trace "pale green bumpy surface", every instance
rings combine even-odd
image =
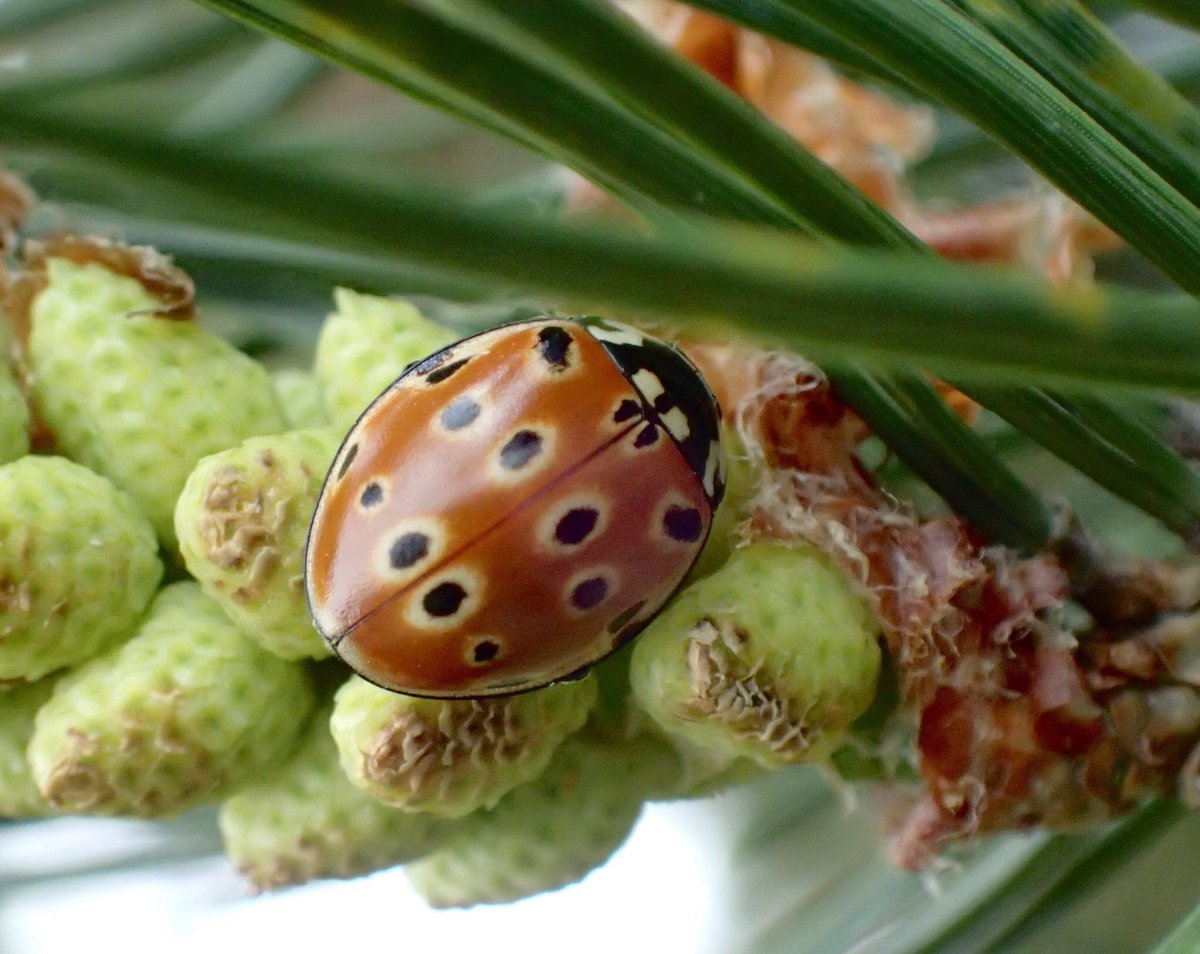
[[[314,693],[301,666],[283,661],[248,641],[196,584],[189,581],[166,586],[157,596],[142,627],[132,639],[65,676],[38,715],[29,750],[30,763],[41,792],[51,804],[63,811],[150,817],[173,814],[215,798],[249,782],[288,758],[314,705]]]
[[[138,282],[94,264],[78,265],[58,258],[47,261],[48,284],[33,300],[29,349],[37,405],[63,453],[105,475],[132,495],[149,516],[164,545],[174,546],[173,516],[175,501],[197,460],[255,435],[279,432],[287,429],[267,370],[194,322],[168,320],[149,314],[160,303]]]
[[[736,551],[722,568],[685,590],[640,636],[633,653],[630,676],[638,704],[714,772],[724,770],[740,756],[766,766],[825,759],[843,741],[852,722],[865,711],[874,697],[881,661],[876,624],[864,600],[852,588],[849,578],[825,556],[815,549],[759,541]]]
[[[348,431],[361,412],[402,373],[406,366],[453,342],[457,336],[452,332],[424,318],[416,308],[406,302],[357,293],[346,289],[336,289],[335,310],[325,321],[316,346],[314,369],[323,394],[329,422],[344,432]]]
[[[3,347],[0,343],[0,464],[15,460],[29,452],[29,413],[23,396],[11,370],[5,359]],[[4,316],[0,312],[0,323],[4,322]]]
[[[153,528],[128,495],[117,490],[108,480],[75,463],[57,457],[29,456],[0,467],[0,680],[36,679],[59,668],[79,663],[132,634],[139,617],[151,599],[163,573]]]
[[[0,818],[29,818],[52,814],[53,810],[39,793],[26,757],[26,749],[33,732],[36,713],[50,696],[55,681],[53,677],[0,692]]]
[[[303,560],[308,524],[328,468],[342,436],[328,427],[249,439],[238,446],[204,458],[189,477],[176,507],[176,532],[187,569],[253,641],[285,659],[320,658],[331,652],[312,624],[304,592]]]
[[[312,372],[299,369],[287,368],[273,371],[271,376],[274,387],[289,428],[297,430],[324,426],[327,421],[320,385]]]
[[[652,768],[663,763],[663,744],[649,738],[603,741],[588,738],[586,732],[563,741],[543,776],[510,792],[493,810],[479,812],[461,821],[443,848],[408,866],[407,873],[416,890],[434,907],[463,907],[476,904],[509,902],[574,883],[602,864],[625,842],[638,818],[645,799],[660,784]]]
[[[445,817],[460,817],[482,807],[491,807],[509,790],[537,776],[545,768],[559,743],[583,724],[597,699],[596,679],[592,676],[515,696],[477,700],[440,700],[415,698],[387,692],[355,676],[338,690],[330,725],[344,769],[350,780],[383,802],[412,811],[433,813]]]
[[[276,888],[322,878],[347,878],[398,865],[429,853],[441,844],[455,823],[388,807],[352,784],[342,771],[325,713],[317,716],[297,754],[274,775],[237,793],[222,805],[219,821],[228,857],[255,889]]]

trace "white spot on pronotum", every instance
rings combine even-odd
[[[675,439],[683,442],[690,434],[690,422],[685,412],[680,407],[674,407],[660,417],[663,423]]]
[[[657,375],[648,369],[643,368],[634,373],[631,379],[648,404],[653,404],[658,396],[664,393],[665,389]]]
[[[720,447],[714,440],[710,445],[706,461],[703,479],[703,485],[707,494],[712,497],[715,492],[715,481],[718,473],[718,469],[722,464],[722,457]]]
[[[497,637],[489,635],[489,636],[476,637],[467,641],[467,647],[465,655],[466,662],[473,666],[485,666],[502,659],[505,654],[505,642]]]
[[[607,322],[604,326],[593,324],[587,327],[592,336],[601,341],[621,345],[642,345],[645,339],[643,335],[633,327],[614,322]]]

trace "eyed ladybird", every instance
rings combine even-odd
[[[364,678],[385,688],[415,696],[474,698],[527,691],[578,675],[641,631],[674,593],[701,552],[724,489],[724,459],[719,440],[717,402],[697,368],[677,349],[614,321],[588,318],[536,318],[468,337],[410,366],[366,410],[343,441],[326,479],[310,527],[305,558],[306,593],[315,625],[337,654]]]

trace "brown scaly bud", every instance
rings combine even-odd
[[[537,777],[545,768],[560,742],[583,725],[597,698],[596,680],[590,677],[519,695],[476,700],[439,700],[410,697],[384,690],[353,676],[338,690],[329,726],[338,748],[342,767],[351,782],[386,804],[412,812],[423,812],[444,817],[461,817],[481,808],[492,808],[508,791]]]
[[[965,684],[943,686],[922,711],[919,745],[927,791],[913,806],[892,847],[893,858],[904,867],[921,868],[949,843],[977,833],[1035,827],[1074,828],[1111,818],[1131,810],[1148,797],[1176,793],[1186,804],[1200,804],[1200,612],[1169,614],[1142,629],[1113,632],[1095,628],[1082,633],[1076,645],[1046,626],[1017,633],[1003,652],[970,653],[955,670]],[[969,677],[966,666],[992,673],[992,681]]]
[[[155,249],[142,246],[123,246],[101,238],[63,233],[37,241],[28,241],[23,245],[21,268],[16,271],[5,271],[0,264],[0,311],[7,317],[11,333],[10,356],[30,411],[29,442],[35,452],[48,453],[56,449],[55,431],[46,421],[33,390],[35,376],[28,353],[34,303],[49,281],[46,263],[51,259],[62,259],[78,265],[98,265],[119,276],[129,277],[140,283],[157,301],[148,313],[156,317],[175,320],[190,320],[194,314],[194,288],[191,278]],[[5,250],[5,214],[19,205],[19,198],[5,202],[6,184],[0,169],[0,256]]]
[[[1113,557],[1088,536],[1074,519],[1068,519],[1052,545],[1055,555],[1071,579],[1073,596],[1087,609],[1099,627],[1113,630],[1142,626],[1162,614],[1186,610],[1200,605],[1200,561],[1175,562]]]
[[[63,233],[34,242],[26,242],[23,253],[24,270],[36,284],[30,298],[46,283],[45,264],[49,258],[63,259],[78,265],[98,265],[115,274],[132,278],[143,286],[157,301],[151,312],[157,317],[181,320],[191,319],[195,314],[193,280],[166,256],[149,246],[126,246],[97,237]]]

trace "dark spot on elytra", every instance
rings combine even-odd
[[[664,413],[674,405],[674,400],[667,392],[659,394],[654,400],[653,405],[655,411],[661,414]]]
[[[594,577],[585,580],[575,586],[571,595],[571,602],[574,607],[581,610],[591,609],[603,601],[608,591],[608,582],[602,577]]]
[[[337,480],[344,478],[349,468],[357,455],[360,446],[356,443],[350,446],[343,458],[337,474]]]
[[[453,349],[445,349],[417,362],[410,366],[409,370],[418,375],[425,375],[434,370],[452,356]]]
[[[492,640],[482,640],[476,643],[472,650],[472,659],[476,664],[480,664],[492,661],[499,655],[499,644]]]
[[[555,539],[560,543],[566,545],[577,545],[583,542],[595,528],[599,515],[596,509],[590,507],[572,508],[559,520],[555,529]]]
[[[573,341],[572,337],[563,327],[552,326],[539,330],[537,347],[543,359],[555,370],[565,370],[570,364],[569,351]]]
[[[455,582],[444,582],[436,586],[423,597],[423,607],[429,615],[437,617],[445,617],[454,615],[459,609],[467,594],[463,587]]]
[[[500,462],[505,469],[512,470],[520,469],[542,450],[542,438],[537,432],[530,430],[520,430],[503,447],[500,452]]]
[[[426,379],[429,384],[437,384],[447,379],[469,362],[470,358],[469,356],[437,368],[429,373]]]
[[[635,448],[642,448],[654,445],[658,439],[658,428],[653,424],[647,424],[647,426],[640,431],[635,439],[634,444]]]
[[[481,410],[480,405],[471,397],[463,395],[455,398],[441,412],[440,419],[442,426],[447,430],[453,431],[467,427],[477,418]]]
[[[361,505],[365,508],[373,508],[382,502],[384,495],[382,486],[377,481],[372,481],[366,485],[361,494],[360,500]]]
[[[641,411],[640,405],[635,401],[631,399],[623,399],[614,413],[613,418],[614,422],[621,423],[640,415]]]
[[[639,601],[620,613],[611,620],[606,628],[608,632],[615,633],[623,629],[642,609],[645,605],[645,601]]]
[[[394,541],[389,551],[389,560],[392,567],[397,570],[409,568],[427,556],[429,549],[429,537],[423,533],[417,532],[410,532],[402,535]]]
[[[663,528],[667,535],[678,542],[694,542],[699,539],[703,528],[702,518],[698,510],[692,507],[681,507],[677,505],[670,505],[663,516]]]

